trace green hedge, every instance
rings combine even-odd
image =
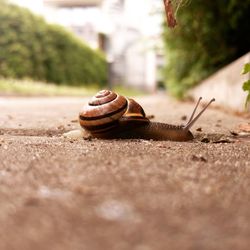
[[[107,65],[104,57],[100,52],[92,50],[69,32],[59,26],[47,24],[42,18],[35,15],[26,9],[10,4],[2,0],[0,0],[0,76],[15,78],[29,78],[62,84],[76,85],[93,83],[101,85],[105,84],[107,80]]]
[[[165,28],[164,38],[166,49],[167,66],[164,72],[167,86],[170,92],[177,96],[182,97],[189,88],[197,84],[202,80],[220,68],[248,52],[250,48],[250,27],[249,23],[250,7],[250,0],[241,1],[235,0],[192,0],[187,2],[178,12],[177,20],[179,25],[172,30]]]

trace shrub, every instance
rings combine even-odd
[[[224,0],[199,0],[193,1],[191,0],[178,11],[178,25],[173,31],[165,27],[164,40],[166,46],[167,66],[164,72],[167,86],[172,94],[181,97],[191,87],[198,83],[203,79],[225,65],[236,59],[249,51],[250,37],[249,15],[250,11],[250,1]]]
[[[0,2],[0,76],[15,78],[32,78],[38,80],[43,80],[49,82],[54,82],[60,84],[66,84],[75,85],[96,83],[102,85],[107,81],[106,61],[101,52],[94,51],[73,35],[60,26],[47,24],[42,18],[35,15],[26,9],[10,4],[2,0]]]

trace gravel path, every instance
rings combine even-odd
[[[71,140],[62,137],[63,132],[78,128],[77,118],[78,112],[87,99],[67,98],[0,98],[0,250],[38,250],[42,249],[65,250],[169,250],[203,249],[212,250],[249,249],[250,241],[250,142],[249,137],[232,136],[230,131],[236,131],[238,124],[250,122],[243,118],[224,113],[211,107],[192,129],[196,138],[194,141],[181,143],[138,140]],[[179,103],[163,96],[150,96],[137,98],[144,108],[147,114],[155,116],[154,120],[176,124],[182,123],[185,115],[190,116],[194,103]]]

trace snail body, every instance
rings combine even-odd
[[[185,125],[172,125],[164,123],[150,121],[146,116],[144,110],[137,102],[130,98],[126,98],[108,90],[103,90],[99,92],[90,100],[88,104],[84,106],[79,114],[79,121],[82,128],[89,132],[92,137],[106,139],[146,139],[161,140],[184,141],[192,140],[194,137],[190,130],[191,127],[201,115],[214,100],[213,98],[194,119],[193,117],[201,99],[200,97],[191,116],[187,124]]]

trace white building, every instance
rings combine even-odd
[[[35,0],[12,0],[17,3],[28,6],[33,10],[43,15],[49,22],[63,25],[74,32],[93,48],[99,48],[105,51],[108,59],[112,61],[113,83],[134,86],[152,91],[156,90],[158,78],[158,68],[162,66],[162,47],[161,36],[162,17],[161,12],[164,8],[162,0]],[[156,50],[156,47],[161,49]]]

